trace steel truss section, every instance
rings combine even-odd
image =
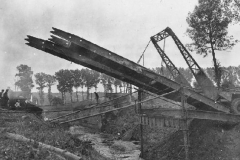
[[[178,48],[183,57],[197,81],[198,83],[201,87],[205,95],[212,99],[216,100],[218,97],[219,93],[218,89],[214,86],[213,82],[207,77],[203,70],[198,64],[195,60],[187,50],[175,34],[171,29],[172,28],[167,27],[167,28],[157,34],[152,37],[156,42],[160,41],[170,36],[171,36]],[[169,35],[167,36],[165,35]]]
[[[38,46],[37,48],[43,50],[45,46],[45,51],[52,54],[69,60],[74,62],[88,67],[95,70],[105,73],[109,75],[127,82],[151,92],[159,95],[165,93],[180,89],[181,85],[162,76],[144,67],[103,48],[84,39],[72,34],[63,31],[55,28],[53,29],[55,30],[50,32],[61,38],[53,37],[50,40],[53,42],[47,41],[42,42],[42,46]],[[192,89],[186,88],[184,91],[185,96],[189,96],[187,103],[188,103],[200,109],[209,110],[216,110],[226,112],[230,112],[230,110],[224,106],[194,91]],[[39,39],[31,37],[27,39],[28,45],[32,46],[36,45],[34,41],[39,41],[36,43],[40,43]],[[174,96],[168,96],[165,98],[176,100]],[[79,59],[85,59],[85,61]],[[65,43],[63,46],[63,42]]]

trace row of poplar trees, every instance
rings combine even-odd
[[[48,99],[51,104],[54,97],[52,95],[51,88],[53,85],[57,85],[57,88],[62,95],[63,103],[66,99],[66,93],[70,93],[71,102],[73,101],[72,97],[73,93],[73,88],[75,90],[77,101],[79,101],[78,89],[81,88],[82,92],[82,100],[84,96],[83,91],[84,86],[87,90],[87,99],[89,99],[89,95],[90,89],[95,88],[95,92],[96,91],[99,83],[103,84],[104,92],[113,92],[112,86],[116,87],[115,88],[115,92],[117,93],[119,87],[119,91],[124,93],[128,92],[127,87],[129,84],[126,83],[114,78],[90,69],[85,68],[80,70],[78,69],[74,70],[62,69],[56,72],[55,71],[55,75],[50,75],[43,72],[34,74],[36,86],[35,88],[39,90],[40,104],[44,104],[44,88],[48,88]],[[17,82],[14,84],[17,86],[23,91],[27,91],[27,92],[31,93],[31,89],[34,87],[32,78],[33,72],[29,66],[21,64],[17,68],[18,72],[15,76],[19,77]]]
[[[96,90],[99,83],[103,85],[104,92],[113,92],[112,86],[115,86],[115,92],[118,92],[118,87],[120,92],[127,93],[129,90],[129,84],[113,78],[104,74],[102,74],[93,70],[88,69],[64,70],[62,69],[55,73],[55,75],[51,75],[43,73],[37,73],[34,75],[35,77],[36,88],[39,90],[40,104],[44,104],[44,88],[48,87],[48,98],[49,102],[52,102],[53,98],[51,90],[52,86],[57,84],[57,88],[62,95],[62,101],[66,100],[66,93],[69,93],[72,101],[73,90],[75,87],[77,101],[79,101],[78,93],[78,89],[81,88],[82,100],[84,96],[83,93],[83,88],[86,87],[87,91],[87,99],[89,99],[89,90],[93,88]],[[227,67],[221,67],[220,86],[223,88],[229,88],[240,87],[240,66],[236,67],[231,66]],[[21,65],[17,67],[19,73],[15,74],[17,75],[19,80],[15,83],[22,91],[26,91],[30,93],[32,88],[34,87],[32,77],[33,73],[31,70],[31,68],[26,65]],[[189,83],[195,88],[199,87],[194,78],[189,68],[179,68],[179,70],[184,76]],[[170,73],[166,67],[163,66],[161,67],[152,68],[152,72],[153,71],[166,77],[170,79],[174,79],[173,78]],[[209,67],[204,69],[210,79],[217,85],[218,81],[216,80],[213,67]]]

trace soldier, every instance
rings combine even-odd
[[[4,102],[3,98],[4,90],[3,88],[2,91],[0,93],[0,105],[3,106],[3,100]]]
[[[6,89],[6,90],[3,95],[3,100],[4,102],[3,107],[4,105],[7,109],[8,106],[8,102],[9,100],[8,93],[9,89]]]
[[[97,104],[98,104],[98,101],[99,97],[97,93],[95,92],[94,92]]]

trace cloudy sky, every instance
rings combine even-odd
[[[0,29],[0,50],[1,54],[0,59],[0,69],[1,73],[0,88],[10,87],[14,90],[14,79],[17,72],[16,67],[21,64],[25,64],[31,67],[34,73],[43,72],[48,74],[52,74],[61,69],[72,69],[81,68],[83,67],[53,56],[47,53],[37,50],[26,45],[24,39],[26,35],[30,35],[45,39],[49,38],[52,26],[77,35],[116,53],[120,55],[136,62],[149,41],[151,36],[159,32],[169,26],[184,44],[192,42],[186,35],[186,31],[187,27],[186,18],[189,12],[193,10],[195,5],[197,4],[197,0],[153,0],[149,1],[145,0],[75,0],[68,1],[62,0],[23,0],[13,0],[9,1],[5,0],[0,0],[1,3],[0,8],[1,20]],[[217,57],[223,66],[238,66],[240,63],[240,55],[239,57],[240,43],[230,51],[217,53]],[[166,39],[166,52],[177,67],[187,67],[179,52],[171,39]],[[145,66],[149,68],[158,67],[161,65],[161,59],[151,43],[145,53]],[[211,57],[204,58],[192,52],[200,66],[205,67],[212,66]],[[240,34],[239,25],[235,25],[230,27],[229,31],[236,39],[240,39]]]

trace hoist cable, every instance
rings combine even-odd
[[[137,62],[139,64],[140,61],[144,55],[145,52],[150,43],[151,40],[150,39],[142,54]]]

